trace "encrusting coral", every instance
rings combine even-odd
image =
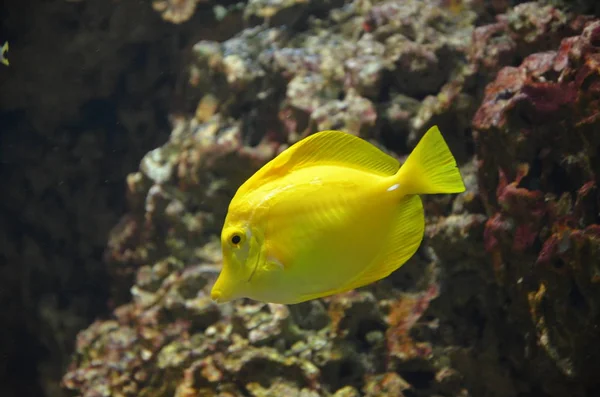
[[[594,141],[597,25],[554,8],[530,3],[511,8],[490,25],[474,29],[474,22],[489,10],[466,6],[456,9],[438,7],[435,1],[352,1],[345,6],[311,2],[271,2],[299,6],[307,16],[314,11],[321,18],[305,18],[306,29],[298,32],[284,26],[286,12],[261,13],[252,8],[260,2],[249,2],[247,13],[271,20],[271,25],[249,27],[225,42],[202,41],[195,45],[188,75],[189,116],[174,116],[170,142],[146,155],[138,172],[130,175],[127,183],[130,212],[112,232],[106,257],[115,281],[115,300],[121,303],[110,320],[98,321],[80,334],[71,366],[63,381],[67,388],[81,396],[391,396],[536,396],[540,390],[551,396],[584,395],[597,367],[594,347],[583,355],[584,346],[593,346],[599,337],[590,332],[598,300],[594,269],[597,264],[597,159],[598,142]],[[454,197],[426,198],[427,237],[419,253],[390,277],[365,288],[297,305],[284,306],[241,300],[219,306],[210,301],[208,292],[220,268],[221,256],[218,235],[230,199],[239,185],[259,167],[293,142],[320,129],[339,128],[368,139],[399,158],[407,154],[428,126],[437,123],[457,154],[468,191]],[[555,50],[564,36],[560,50],[533,55],[517,68],[519,60],[547,40],[545,50]],[[472,119],[477,133],[475,148],[469,136]],[[574,309],[565,311],[558,298],[571,302]],[[568,328],[570,337],[561,334],[559,325]],[[131,303],[126,293],[131,282]]]
[[[485,98],[473,120],[479,149],[478,174],[484,203],[490,215],[485,231],[485,245],[491,256],[498,281],[503,287],[511,303],[507,309],[512,321],[527,337],[525,342],[530,350],[530,370],[539,373],[541,366],[554,377],[555,382],[546,382],[549,394],[555,394],[565,380],[597,389],[600,351],[597,347],[597,325],[600,321],[599,301],[600,297],[600,194],[597,187],[600,181],[600,135],[596,132],[600,126],[600,22],[588,24],[581,36],[564,39],[558,50],[533,54],[525,58],[520,66],[501,69],[494,82],[487,87]],[[586,388],[581,386],[570,391],[584,393]]]

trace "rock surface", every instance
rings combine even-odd
[[[550,395],[595,395],[600,389],[598,377],[600,350],[597,346],[600,320],[600,194],[598,190],[600,165],[600,103],[598,97],[600,86],[600,21],[587,25],[582,35],[563,40],[558,50],[529,55],[519,67],[508,67],[501,70],[494,82],[487,87],[485,98],[474,119],[474,127],[479,148],[478,175],[483,200],[490,216],[485,229],[485,246],[491,257],[498,282],[506,293],[508,321],[524,335],[524,368],[542,383],[544,392]]]
[[[490,196],[498,183],[509,193],[512,180],[492,175],[502,165],[510,179],[516,168],[511,147],[527,140],[498,141],[521,126],[506,123],[498,127],[494,115],[503,115],[506,98],[494,89],[509,69],[527,75],[528,66],[515,67],[531,51],[556,49],[563,37],[578,34],[591,19],[569,15],[553,7],[530,3],[509,8],[492,23],[474,30],[473,24],[490,10],[465,7],[450,9],[432,7],[432,2],[354,2],[309,22],[307,31],[294,31],[281,22],[248,28],[224,43],[203,40],[194,46],[188,90],[190,116],[175,119],[170,143],[147,154],[138,172],[129,176],[130,213],[113,232],[108,257],[112,272],[125,286],[134,274],[133,301],[117,309],[113,320],[97,322],[81,334],[72,366],[63,384],[81,395],[264,396],[282,394],[293,396],[493,396],[582,395],[593,390],[593,380],[580,373],[571,378],[559,377],[561,357],[541,356],[523,335],[543,335],[525,326],[544,317],[531,309],[546,291],[514,297],[514,289],[531,282],[500,275],[497,250],[528,250],[531,230],[542,225],[526,220],[527,230],[518,230],[517,245],[504,245],[512,224]],[[438,123],[458,157],[468,190],[457,197],[426,198],[427,240],[420,253],[389,278],[357,291],[289,307],[242,300],[217,307],[209,301],[208,292],[219,270],[220,256],[217,236],[229,200],[238,185],[258,167],[288,145],[319,129],[336,128],[361,136],[402,159],[432,123]],[[259,12],[259,2],[251,2],[244,13],[266,18],[285,15],[283,2]],[[471,122],[479,101],[484,100],[474,120],[478,129],[477,154],[483,161],[472,161]],[[581,354],[573,338],[561,346],[568,361]],[[580,328],[583,343],[593,343],[590,328]],[[534,97],[544,109],[548,100],[545,91]],[[491,132],[477,123],[490,114]],[[536,216],[535,207],[525,207],[526,216]],[[590,245],[589,231],[577,238]],[[576,42],[583,42],[590,34],[590,26]],[[307,13],[315,3],[307,2],[300,5]],[[554,369],[558,376],[548,379],[543,376]],[[573,102],[569,90],[560,90]],[[549,53],[532,56],[547,59]],[[485,92],[482,85],[494,81]]]
[[[10,66],[0,65],[0,177],[4,185],[0,206],[0,369],[0,396],[64,396],[59,383],[69,362],[77,332],[86,327],[98,316],[110,314],[110,280],[103,257],[109,232],[126,210],[124,178],[136,169],[143,154],[166,142],[170,132],[168,113],[175,110],[182,52],[199,38],[227,39],[236,25],[221,25],[215,20],[197,15],[197,26],[177,27],[162,21],[147,3],[136,0],[108,1],[101,0],[77,1],[51,0],[47,1],[5,1],[0,4],[1,43],[8,39]]]
[[[4,305],[0,358],[8,376],[2,383],[2,396],[272,396],[592,396],[600,394],[595,375],[598,371],[598,185],[597,92],[599,25],[581,13],[596,11],[594,1],[516,1],[284,0],[212,1],[208,0],[96,1],[75,2],[52,0],[32,8],[3,3],[0,15],[9,32],[11,68],[1,68],[2,137],[0,171],[11,190],[0,202],[2,256],[10,266],[0,266],[0,296]],[[468,191],[458,196],[426,197],[426,240],[418,254],[386,280],[349,293],[288,307],[245,301],[215,306],[206,295],[221,265],[218,235],[230,198],[245,179],[285,147],[318,130],[335,127],[359,135],[402,160],[432,124],[438,124],[460,164]],[[60,389],[57,382],[74,347],[72,359]],[[75,333],[97,318],[75,341]],[[127,203],[127,214],[116,222]]]

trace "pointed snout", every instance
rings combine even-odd
[[[219,275],[216,281],[211,290],[211,298],[214,302],[219,303],[224,303],[230,301],[235,298],[235,291],[232,283],[227,271],[224,268]]]
[[[216,303],[221,303],[220,298],[221,300],[222,293],[219,291],[214,289],[214,286],[213,289],[211,291],[211,299]]]

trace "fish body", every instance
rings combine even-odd
[[[8,66],[9,66],[9,62],[5,55],[6,53],[9,49],[9,45],[8,41],[5,41],[5,42],[0,50],[0,62],[5,65]]]
[[[424,234],[424,212],[419,194],[463,192],[465,188],[455,161],[437,127],[433,127],[424,136],[401,168],[398,161],[362,139],[340,131],[323,131],[310,136],[293,145],[263,167],[240,187],[231,202],[222,232],[223,268],[211,292],[214,301],[223,302],[245,297],[264,302],[293,304],[354,289],[384,278],[403,264],[416,252]]]

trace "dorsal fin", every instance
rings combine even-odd
[[[341,131],[327,130],[316,133],[305,138],[290,147],[266,164],[250,178],[239,188],[238,193],[243,193],[254,189],[298,169],[318,165],[341,165],[370,172],[382,176],[392,176],[398,171],[400,165],[398,161],[363,139]]]

